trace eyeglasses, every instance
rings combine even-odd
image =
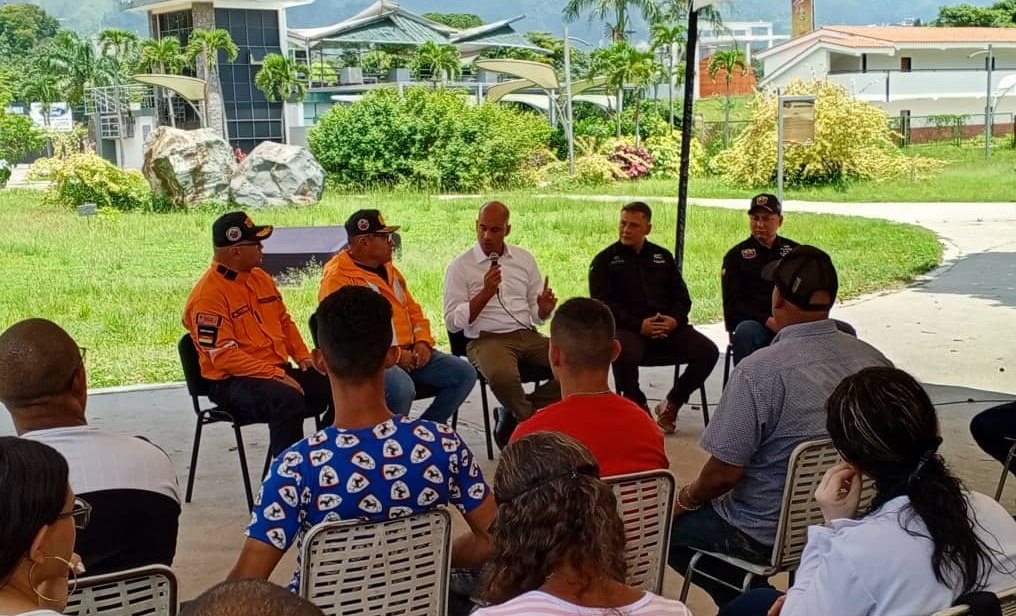
[[[83,530],[87,528],[90,518],[92,510],[92,506],[81,498],[75,498],[71,511],[61,513],[56,517],[59,519],[69,517],[73,518],[75,528],[79,530]]]
[[[88,348],[86,347],[78,346],[80,357],[81,363],[84,364],[88,350]]]

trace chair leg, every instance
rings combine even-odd
[[[700,394],[701,404],[704,426],[708,426],[710,418],[709,413],[709,409],[705,384],[700,387]]]
[[[201,416],[198,416],[196,425],[195,434],[192,446],[192,452],[185,497],[185,503],[191,502],[193,488],[196,472],[196,468],[202,432],[203,424]]]
[[[748,592],[752,580],[754,576],[754,574],[750,572],[746,572],[743,583],[742,582],[741,593],[743,594]]]
[[[452,429],[457,431],[457,422],[458,418],[459,410],[457,407],[451,418],[451,425]]]
[[[1016,456],[1016,442],[1014,442],[1007,454],[1002,470],[996,490],[994,498],[998,502],[1002,495],[1005,483],[1009,473],[1010,466]]]
[[[691,558],[687,569],[685,573],[681,591],[679,599],[682,603],[686,602],[687,597],[689,592],[692,579],[695,571],[695,567],[703,554],[700,552],[696,552]]]
[[[235,423],[233,424],[239,457],[242,475],[248,507],[248,511],[253,509],[253,502],[252,493],[245,450],[240,426]]]
[[[263,481],[266,476],[268,472],[269,467],[272,461],[272,457],[270,451],[266,451],[266,454],[262,472],[260,478],[259,482],[263,482]]]
[[[491,423],[490,412],[487,393],[486,380],[481,376],[480,380],[482,413],[483,415],[484,431],[487,459],[493,461],[493,449]]]
[[[725,387],[728,381],[732,362],[732,351],[733,349],[732,344],[728,344],[726,348],[724,363],[723,382],[723,386]]]

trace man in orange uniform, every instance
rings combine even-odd
[[[202,376],[211,381],[209,399],[229,409],[240,424],[268,422],[270,432],[270,452],[273,457],[303,437],[304,418],[318,415],[330,405],[331,395],[327,378],[314,369],[310,353],[284,304],[280,292],[271,276],[259,267],[262,260],[262,243],[273,231],[272,226],[256,226],[244,212],[229,212],[215,221],[212,228],[215,259],[189,295],[183,315],[183,324],[189,331],[198,351]],[[298,369],[291,366],[290,357],[298,363]]]
[[[392,307],[393,345],[400,347],[398,363],[385,371],[385,396],[388,407],[394,412],[407,415],[420,385],[437,392],[421,419],[443,423],[449,420],[472,390],[477,379],[475,369],[466,361],[434,349],[434,341],[428,320],[419,304],[411,294],[403,275],[392,263],[392,234],[400,227],[386,225],[379,211],[371,209],[355,211],[345,224],[348,240],[347,248],[331,259],[325,266],[318,297],[319,302],[343,286],[353,285],[371,288],[387,299]]]

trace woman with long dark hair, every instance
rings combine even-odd
[[[75,498],[69,486],[67,463],[57,451],[44,444],[15,437],[0,437],[0,616],[56,616],[66,605],[68,593],[68,577],[79,572],[80,562],[73,553],[76,529],[86,526],[89,510],[88,505]]]
[[[494,491],[499,510],[490,529],[494,553],[490,563],[486,597],[493,605],[475,612],[477,616],[527,615],[532,616],[579,613],[586,615],[666,616],[686,616],[690,614],[683,604],[659,597],[626,584],[625,537],[615,498],[609,486],[599,479],[599,468],[590,451],[576,439],[557,432],[537,432],[512,443],[503,452],[494,480]]]
[[[867,368],[841,382],[827,401],[827,426],[830,437],[845,461],[826,472],[815,495],[824,515],[826,525],[811,527],[794,584],[788,591],[781,610],[778,605],[768,611],[785,616],[832,614],[837,616],[922,615],[949,607],[961,595],[978,590],[999,591],[1016,585],[1016,523],[1000,505],[983,494],[967,491],[946,465],[937,448],[942,443],[936,411],[926,392],[912,376],[896,368]],[[729,605],[722,615],[753,614],[745,605],[759,599],[755,591]],[[876,495],[865,511],[859,511],[862,476],[875,482]]]

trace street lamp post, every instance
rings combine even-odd
[[[989,43],[986,50],[978,51],[971,54],[967,57],[972,58],[981,54],[987,54],[986,61],[986,92],[984,129],[985,131],[985,158],[987,161],[990,157],[991,140],[993,131],[992,122],[992,99],[991,95],[992,89],[993,57],[993,48],[991,43]]]

